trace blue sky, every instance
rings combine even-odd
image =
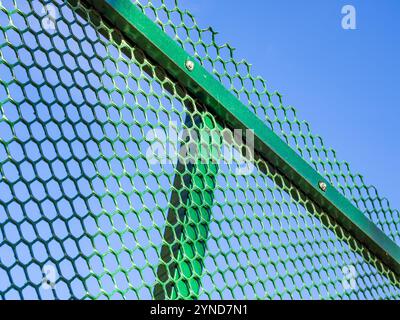
[[[353,0],[349,1],[333,0],[326,1],[310,0],[299,1],[287,0],[255,0],[244,3],[238,0],[212,0],[192,1],[180,0],[180,6],[192,12],[201,28],[211,26],[219,33],[220,42],[227,42],[236,48],[236,58],[245,59],[253,65],[253,73],[260,75],[268,81],[270,91],[278,90],[283,96],[285,105],[292,105],[297,109],[299,118],[309,122],[314,133],[323,136],[326,145],[336,150],[339,159],[349,161],[353,172],[360,172],[368,183],[377,187],[381,195],[388,198],[393,208],[400,208],[400,171],[398,167],[400,160],[400,135],[398,131],[400,111],[400,35],[400,0]],[[341,8],[348,3],[356,8],[357,30],[343,30],[341,26]]]

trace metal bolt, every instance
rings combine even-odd
[[[321,181],[320,183],[319,181],[319,186],[322,191],[325,192],[327,189],[327,184],[326,183]]]
[[[189,60],[187,60],[185,64],[186,68],[190,71],[193,71],[195,66],[193,61]]]

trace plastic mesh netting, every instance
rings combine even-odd
[[[400,215],[398,210],[391,209],[388,200],[380,196],[376,188],[365,183],[364,179],[360,174],[351,172],[349,163],[338,160],[334,150],[325,146],[321,137],[312,133],[307,122],[297,117],[296,110],[292,107],[283,105],[282,96],[276,91],[272,92],[268,90],[266,81],[259,76],[252,75],[250,64],[245,61],[235,59],[234,50],[229,44],[218,43],[218,34],[211,28],[200,28],[190,11],[180,9],[176,0],[167,1],[159,0],[154,1],[136,0],[134,2],[168,34],[189,53],[193,56],[210,72],[256,114],[277,134],[296,151],[345,196],[350,200],[372,221],[393,240],[400,245]]]
[[[97,12],[80,1],[0,0],[0,296],[4,299],[174,299],[178,298],[221,299],[298,299],[302,298],[325,299],[352,298],[357,299],[400,298],[400,283],[393,273],[282,175],[268,161],[257,154],[250,174],[238,174],[248,144],[236,137],[229,125],[209,112],[202,102],[194,98],[136,45],[126,40],[121,32],[109,25]],[[175,1],[136,1],[139,7],[233,92],[291,146],[295,149],[389,236],[399,245],[399,212],[390,208],[387,200],[379,197],[375,188],[366,186],[361,176],[350,172],[348,164],[337,160],[334,150],[325,148],[320,137],[311,134],[308,124],[298,119],[293,108],[283,106],[280,94],[268,92],[264,79],[251,76],[248,63],[234,61],[232,48],[227,45],[217,45],[212,29],[200,29],[191,15],[178,7]],[[232,151],[228,162],[223,152],[226,148]]]

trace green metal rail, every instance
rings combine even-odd
[[[363,243],[398,275],[400,275],[400,248],[390,239],[373,223],[364,216],[362,212],[354,206],[298,155],[252,113],[219,82],[180,47],[129,0],[110,0],[90,1],[112,24],[118,28],[130,39],[137,44],[152,58],[161,65],[176,79],[205,104],[215,114],[227,122],[232,128],[245,129],[250,128],[254,130],[255,138],[255,149],[266,159],[278,168],[284,175],[317,204],[340,223],[357,239]],[[188,61],[191,61],[192,65],[188,69]]]

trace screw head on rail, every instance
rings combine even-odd
[[[189,60],[187,60],[185,64],[186,68],[190,71],[193,71],[195,66],[193,61]]]
[[[327,184],[326,183],[321,181],[320,183],[319,181],[319,186],[322,191],[325,192],[327,189]]]

